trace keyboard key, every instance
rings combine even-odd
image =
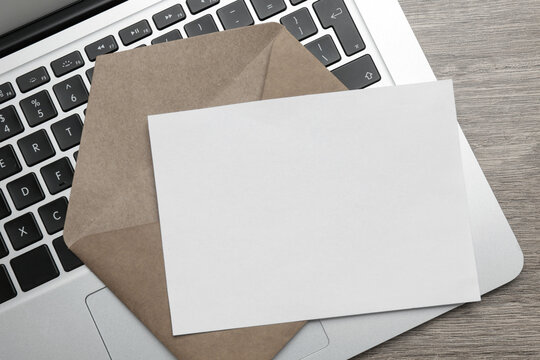
[[[36,88],[39,86],[44,84],[50,81],[49,75],[45,67],[42,66],[23,75],[19,76],[16,80],[20,90],[24,93]]]
[[[57,116],[57,112],[47,91],[44,90],[20,101],[20,105],[26,119],[31,127],[35,126],[44,122]]]
[[[123,29],[119,31],[119,36],[122,42],[125,46],[129,45],[146,37],[152,34],[151,28],[149,24],[146,20],[142,20],[128,27]]]
[[[7,82],[0,85],[0,104],[1,104],[15,97],[15,92],[10,82]]]
[[[317,33],[317,28],[307,8],[302,8],[281,18],[280,21],[295,38],[300,41],[305,39]]]
[[[45,130],[42,129],[22,138],[17,142],[23,156],[28,166],[32,166],[51,157],[55,155],[55,151]]]
[[[51,67],[56,77],[59,77],[77,69],[84,65],[84,61],[79,51],[75,51],[51,62]]]
[[[5,302],[15,297],[17,293],[10,278],[5,265],[0,265],[0,304]]]
[[[19,250],[42,239],[42,234],[32,213],[27,213],[10,221],[5,224],[4,227],[12,245],[15,250]]]
[[[92,80],[94,71],[94,67],[91,68],[87,70],[86,71],[86,75],[90,83],[92,83]]]
[[[34,173],[30,173],[7,184],[7,188],[14,203],[15,207],[19,210],[23,209],[44,199],[44,195],[42,190]]]
[[[307,0],[290,0],[291,4],[293,5],[297,5]]]
[[[9,252],[4,242],[1,233],[0,236],[0,259],[8,255],[9,253]]]
[[[178,22],[186,18],[186,15],[181,5],[180,4],[176,4],[156,14],[152,17],[155,24],[158,30],[161,30]]]
[[[24,254],[14,258],[10,261],[13,271],[21,288],[24,292],[28,291],[49,281],[59,276],[59,272],[53,260],[51,253],[46,245],[42,245],[31,250]]]
[[[77,151],[73,153],[74,160],[77,161],[78,155],[78,151]]]
[[[332,38],[330,35],[326,35],[309,43],[304,46],[325,66],[329,66],[339,61],[341,58]]]
[[[86,88],[80,75],[76,75],[52,87],[63,111],[68,111],[85,103],[88,101],[88,91]]]
[[[216,32],[218,31],[216,24],[211,15],[206,15],[202,17],[185,25],[184,29],[189,37],[192,37],[205,34]]]
[[[41,174],[46,184],[49,191],[53,195],[63,190],[68,188],[72,186],[73,175],[74,171],[67,157],[64,157],[46,166],[41,169]]]
[[[365,55],[332,71],[332,72],[348,89],[361,89],[380,81],[381,77],[370,55]]]
[[[63,236],[53,240],[53,245],[59,258],[63,268],[67,272],[68,272],[83,265],[83,263],[67,246],[64,241]]]
[[[365,45],[349,13],[347,8],[342,0],[318,0],[313,5],[314,9],[323,27],[326,28],[333,27],[336,34],[347,56],[350,56],[365,49]]]
[[[77,145],[79,145],[82,133],[83,124],[78,114],[74,114],[66,118],[57,122],[50,127],[61,150],[64,151],[69,149]]]
[[[42,206],[37,210],[40,216],[48,234],[53,234],[63,229],[64,225],[65,219],[68,203],[66,197],[62,197]]]
[[[97,56],[114,52],[118,50],[118,46],[115,39],[113,35],[110,35],[93,43],[85,47],[85,51],[90,61],[95,61]]]
[[[7,107],[0,110],[0,142],[22,132],[24,128],[16,111],[15,107],[12,105]]]
[[[285,10],[287,6],[283,0],[250,0],[260,20],[264,20],[268,18]]]
[[[182,39],[182,37],[180,31],[176,29],[173,30],[152,40],[151,43],[153,45],[155,44],[168,42],[176,40]]]
[[[21,171],[22,169],[12,146],[13,145],[8,145],[0,148],[0,181]]]
[[[253,25],[254,23],[253,19],[244,1],[242,0],[238,0],[230,4],[221,8],[217,12],[218,16],[225,30],[246,26]]]
[[[189,9],[192,14],[196,14],[208,8],[218,4],[220,0],[187,0],[187,5]]]
[[[2,190],[0,190],[0,219],[2,219],[10,215],[11,213],[9,206],[5,197],[3,194]],[[1,238],[1,234],[0,236]]]

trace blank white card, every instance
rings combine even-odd
[[[205,109],[149,116],[149,127],[158,201],[169,302],[174,335],[304,320],[476,301],[480,298],[470,231],[453,93],[451,80],[423,84],[332,93],[255,102]]]

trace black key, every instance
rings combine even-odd
[[[225,30],[246,26],[253,25],[254,23],[253,19],[246,5],[243,0],[238,0],[230,4],[221,8],[217,12],[218,16]]]
[[[285,10],[287,6],[283,0],[250,0],[260,20],[264,20],[272,16]]]
[[[219,31],[211,15],[206,15],[202,17],[191,22],[186,24],[184,28],[188,36],[188,37],[192,37],[215,32]]]
[[[68,272],[83,265],[82,261],[67,247],[63,238],[63,236],[53,240],[53,245],[59,258],[63,268],[67,272]]]
[[[152,17],[155,24],[158,30],[161,30],[178,22],[186,18],[186,15],[181,5],[180,4],[176,4],[156,14]]]
[[[16,80],[20,90],[24,93],[29,91],[33,89],[50,81],[49,75],[45,67],[42,66],[23,75],[19,76]]]
[[[5,244],[1,235],[0,233],[0,259],[8,255],[9,253],[9,252]]]
[[[10,278],[6,268],[4,265],[0,265],[0,304],[9,300],[15,297],[17,293]]]
[[[0,104],[1,104],[15,97],[15,92],[10,82],[7,82],[0,85]]]
[[[155,44],[168,42],[176,40],[182,39],[182,37],[180,31],[176,29],[173,30],[165,34],[158,37],[151,41],[151,44]]]
[[[73,156],[75,161],[77,161],[78,155],[78,151],[77,151],[75,152],[74,152]]]
[[[7,188],[14,203],[16,209],[20,210],[38,202],[44,199],[44,195],[42,190],[34,173],[30,173],[7,184]]]
[[[142,20],[130,26],[119,31],[119,35],[121,40],[123,44],[127,46],[146,37],[151,35],[152,31],[149,24],[146,20]]]
[[[24,128],[16,111],[15,107],[12,105],[7,107],[0,110],[0,141],[5,140],[17,134],[22,132]]]
[[[342,0],[318,0],[313,5],[314,9],[323,27],[326,28],[333,27],[334,30],[347,56],[352,55],[365,49],[365,45],[349,13],[347,8]]]
[[[13,145],[8,145],[0,148],[0,181],[8,177],[17,173],[22,169],[12,146]]]
[[[84,61],[79,51],[75,51],[62,57],[54,61],[50,64],[53,71],[56,76],[59,77],[77,69],[84,65]]]
[[[309,43],[304,46],[325,66],[329,66],[339,61],[341,58],[332,38],[330,35],[326,35]]]
[[[31,250],[24,254],[14,258],[10,261],[12,268],[22,290],[26,292],[51,280],[59,276],[59,272],[48,248],[46,245],[42,245]]]
[[[74,114],[52,125],[51,129],[61,150],[64,151],[73,147],[79,145],[81,137],[82,132],[83,124],[78,114]]]
[[[32,166],[55,155],[55,151],[45,130],[42,129],[40,130],[20,139],[17,143],[26,162],[28,166]]]
[[[68,203],[66,197],[62,197],[42,206],[37,210],[40,216],[48,234],[53,234],[63,229],[64,225],[65,219]]]
[[[41,169],[41,173],[44,180],[51,194],[55,194],[63,190],[68,188],[72,186],[73,175],[74,171],[67,157],[64,157],[50,164],[45,166]]]
[[[97,56],[114,52],[118,50],[118,46],[115,40],[114,36],[110,35],[85,47],[85,51],[90,61],[95,61]]]
[[[381,77],[370,55],[365,55],[332,71],[332,72],[348,89],[361,89],[380,81]]]
[[[291,4],[293,5],[297,5],[307,0],[290,0]]]
[[[307,8],[302,8],[281,18],[280,21],[295,38],[300,41],[305,39],[317,33],[317,28]]]
[[[68,111],[85,103],[88,101],[88,91],[80,75],[76,75],[60,83],[53,86],[53,89],[63,111]]]
[[[92,82],[93,75],[94,71],[94,67],[91,68],[86,71],[86,75],[90,83]]]
[[[2,219],[10,215],[11,213],[11,211],[8,204],[6,199],[3,194],[2,190],[0,190],[0,219]]]
[[[31,127],[35,126],[57,116],[57,112],[47,91],[44,90],[20,101],[20,105],[23,112],[28,122]]]
[[[19,250],[42,239],[42,234],[32,213],[27,213],[10,221],[5,224],[4,227],[12,245],[15,250]]]
[[[206,9],[219,3],[219,0],[187,0],[187,5],[189,9],[192,14],[196,14]]]

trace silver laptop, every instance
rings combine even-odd
[[[92,76],[95,58],[102,54],[268,21],[280,22],[349,88],[396,85],[436,80],[397,0],[128,0],[2,0],[0,15],[0,337],[0,359],[169,359],[174,358],[153,336],[66,247],[62,238],[62,230]],[[456,305],[311,321],[277,354],[277,359],[344,359],[349,358],[454,308]],[[462,134],[461,141],[474,243],[481,289],[484,294],[510,281],[518,275],[524,265],[521,250],[465,138]]]

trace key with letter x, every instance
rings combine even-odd
[[[6,223],[4,227],[14,249],[19,250],[42,239],[42,234],[40,231],[33,214],[31,213],[27,213]]]

